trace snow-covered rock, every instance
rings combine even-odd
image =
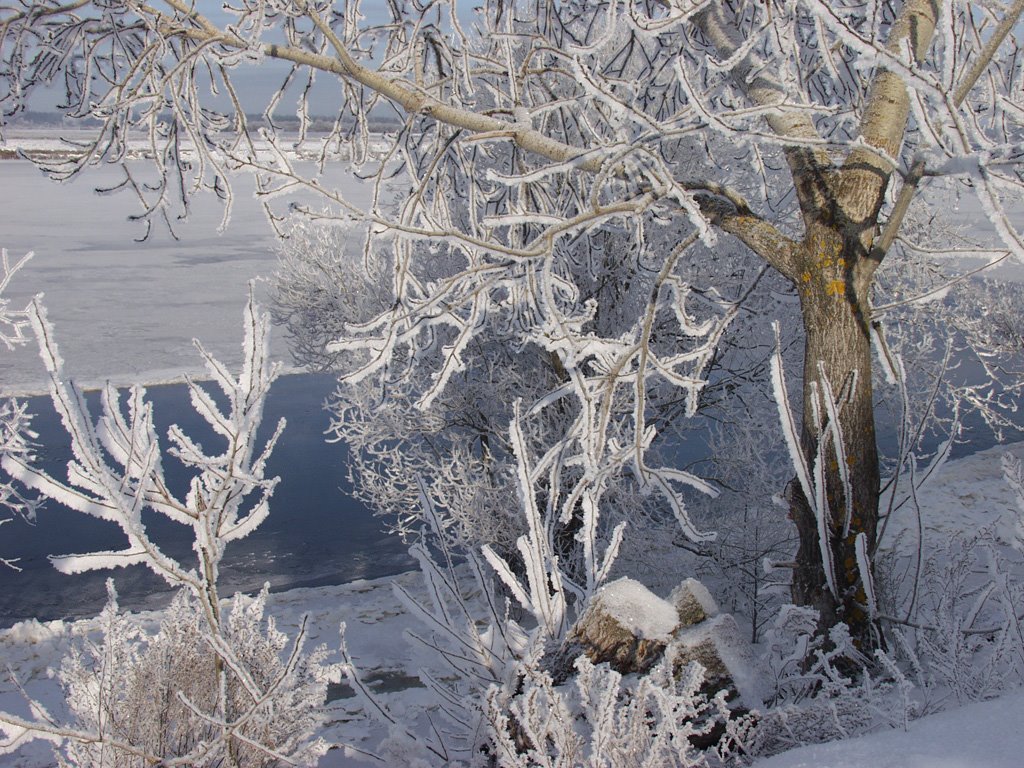
[[[637,581],[624,577],[603,586],[592,601],[588,610],[575,627],[571,639],[581,646],[582,650],[594,664],[606,662],[621,673],[644,672],[658,660],[679,624],[679,619],[675,606],[656,595]]]
[[[680,630],[670,645],[675,665],[680,668],[691,662],[698,662],[705,668],[708,688],[713,692],[723,688],[735,690],[744,706],[750,709],[762,708],[766,692],[751,648],[734,618],[727,613],[706,620],[694,626]]]
[[[705,586],[694,578],[687,578],[673,590],[668,599],[676,609],[679,620],[681,626],[692,626],[718,614],[719,610],[717,604]]]
[[[756,708],[763,705],[764,691],[751,649],[732,615],[719,615],[717,605],[706,588],[696,579],[687,579],[674,589],[668,600],[660,598],[643,585],[629,578],[621,578],[606,585],[601,589],[571,635],[575,645],[560,657],[576,656],[581,651],[595,664],[605,662],[621,673],[644,673],[654,665],[671,645],[675,666],[679,669],[696,660],[706,669],[708,691],[712,694],[723,688],[736,692],[745,707]]]

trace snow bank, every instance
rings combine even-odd
[[[43,643],[63,635],[66,629],[64,621],[58,620],[41,623],[36,618],[16,623],[5,631],[0,632],[0,644],[18,644],[27,645]]]
[[[1021,521],[1021,512],[1017,507],[1015,494],[1004,479],[1001,457],[1008,452],[1024,458],[1024,442],[1011,445],[1000,445],[945,463],[939,474],[918,491],[918,502],[923,514],[920,523],[924,539],[936,543],[948,541],[952,536],[973,534],[983,527],[990,527],[998,543],[1011,546],[1016,542]],[[894,513],[893,519],[889,524],[881,546],[899,551],[916,548],[918,523],[914,506],[908,502]],[[897,492],[902,497],[906,484],[906,478]]]
[[[1024,712],[1024,690],[1000,698],[925,717],[911,723],[907,731],[885,731],[843,741],[806,746],[770,758],[755,761],[752,768],[1019,768],[1024,760],[1024,730],[1020,726]]]

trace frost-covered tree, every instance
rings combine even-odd
[[[550,511],[566,520],[600,502],[612,478],[629,472],[642,492],[656,492],[694,538],[679,490],[695,478],[647,459],[654,432],[650,402],[670,390],[692,414],[705,385],[704,373],[749,284],[703,285],[698,259],[736,240],[786,279],[798,295],[805,354],[794,461],[819,480],[790,483],[790,506],[800,536],[792,589],[795,600],[819,609],[827,625],[844,619],[862,639],[870,632],[861,555],[875,549],[880,485],[872,384],[872,293],[880,265],[902,258],[901,228],[911,204],[936,205],[935,188],[956,188],[977,202],[997,234],[988,247],[1024,254],[1024,244],[1006,209],[1019,194],[1021,96],[1015,27],[1024,5],[930,0],[890,2],[623,0],[489,0],[472,10],[453,0],[376,5],[308,0],[243,0],[216,12],[179,0],[109,3],[21,0],[3,5],[3,109],[15,113],[34,89],[58,80],[66,90],[66,114],[99,119],[99,128],[73,159],[51,169],[64,177],[97,162],[123,162],[137,130],[161,173],[154,183],[125,162],[125,186],[140,197],[146,222],[186,212],[195,193],[210,189],[231,203],[230,175],[250,171],[275,221],[279,195],[310,189],[333,207],[325,216],[364,230],[370,257],[386,249],[393,267],[388,305],[366,322],[348,328],[333,348],[363,356],[348,381],[376,381],[382,392],[420,370],[425,387],[409,396],[422,409],[438,401],[471,363],[483,328],[504,327],[518,351],[550,358],[562,381],[524,415],[536,419],[553,407],[565,409],[567,428],[559,435],[538,432],[533,451],[560,457],[559,474],[544,479]],[[272,118],[291,93],[304,127],[324,76],[344,95],[333,129],[321,146],[319,169],[298,165]],[[243,66],[270,68],[270,59],[285,62],[282,88],[270,101],[263,129],[248,118],[234,77]],[[626,294],[614,310],[590,289],[601,273],[591,241],[608,231],[622,232],[630,246],[613,255],[636,279],[616,278]],[[326,162],[343,143],[348,157],[378,179],[374,202],[362,211],[333,185]],[[387,137],[371,137],[368,122],[381,109],[398,113],[402,127]]]

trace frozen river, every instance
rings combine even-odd
[[[36,255],[12,282],[6,295],[16,304],[42,291],[70,377],[83,384],[151,382],[179,378],[182,373],[204,370],[191,342],[194,337],[230,368],[240,362],[241,318],[250,279],[272,276],[276,267],[274,238],[247,178],[238,178],[232,220],[224,233],[217,232],[223,209],[209,194],[196,199],[188,221],[174,225],[178,240],[156,224],[148,241],[136,242],[145,232],[144,226],[127,218],[138,211],[137,202],[128,194],[98,195],[92,190],[118,182],[117,168],[97,168],[66,184],[53,183],[28,161],[4,161],[0,163],[0,244],[13,260],[32,250]],[[11,353],[0,349],[0,389],[9,392],[43,392],[43,370],[35,350],[25,348]],[[356,204],[367,204],[368,187],[340,170],[335,181]],[[279,333],[272,347],[276,357],[286,359],[286,347]],[[266,284],[257,285],[257,296],[266,296]]]

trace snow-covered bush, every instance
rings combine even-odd
[[[497,764],[505,768],[526,768],[543,765],[553,768],[598,767],[632,768],[691,767],[715,765],[746,746],[755,722],[749,717],[735,717],[728,706],[724,689],[710,699],[700,692],[705,670],[695,663],[677,671],[671,647],[663,659],[643,676],[625,678],[606,664],[594,665],[583,655],[575,661],[575,679],[557,687],[548,674],[535,668],[523,669],[520,689],[512,694],[493,687],[488,693],[488,719],[491,727]],[[718,744],[712,751],[697,748],[698,741]]]
[[[149,636],[132,616],[119,613],[112,582],[108,582],[110,600],[98,619],[102,636],[97,642],[87,638],[66,657],[58,674],[76,729],[99,736],[96,742],[67,740],[58,754],[59,765],[70,768],[127,768],[149,764],[152,760],[194,766],[236,765],[257,768],[283,762],[313,764],[328,747],[318,736],[327,684],[324,648],[301,654],[302,634],[288,653],[289,639],[275,627],[273,618],[264,618],[266,589],[255,598],[236,595],[227,610],[221,638],[212,637],[194,595],[182,589],[162,615],[157,633]],[[224,642],[234,649],[234,665],[226,666],[215,648]],[[222,733],[222,722],[232,723],[229,734]]]
[[[909,694],[912,684],[884,652],[876,651],[873,661],[866,658],[854,644],[845,624],[834,625],[825,636],[820,633],[817,611],[788,604],[779,613],[774,625],[766,633],[767,652],[764,659],[774,691],[774,697],[759,723],[752,742],[752,749],[758,754],[772,754],[804,744],[822,742],[851,737],[875,728],[904,724],[920,712]]]
[[[983,527],[972,534],[959,535],[926,551],[918,603],[905,626],[896,626],[900,645],[927,695],[929,708],[943,708],[943,701],[951,697],[960,705],[993,697],[1006,690],[1024,683],[1024,625],[1020,616],[1020,607],[1024,602],[1024,584],[1020,579],[1023,564],[1019,555],[998,541],[991,527]]]
[[[27,411],[25,404],[13,399],[0,402],[0,457],[9,456],[28,461],[32,460],[32,440],[35,435],[30,428],[31,416]],[[40,504],[39,499],[13,483],[3,480],[0,484],[0,508],[5,508],[28,520],[33,519]],[[13,566],[13,561],[0,558],[0,562]],[[10,521],[10,518],[0,519],[0,525]]]
[[[174,424],[168,429],[168,454],[193,472],[186,495],[180,499],[166,483],[163,465],[165,458],[144,387],[134,386],[127,395],[127,414],[117,390],[109,383],[102,392],[102,416],[94,422],[80,390],[65,375],[54,337],[55,333],[38,298],[29,313],[47,370],[52,401],[70,437],[72,454],[66,482],[59,480],[20,456],[3,456],[2,468],[21,484],[82,513],[117,525],[129,542],[125,550],[66,555],[52,558],[55,568],[67,574],[141,563],[175,587],[186,587],[196,596],[213,626],[219,624],[218,570],[226,545],[253,532],[269,514],[269,500],[279,478],[265,478],[266,463],[285,424],[283,419],[259,451],[257,436],[266,396],[281,367],[268,361],[269,320],[250,299],[245,311],[244,363],[237,378],[197,344],[213,382],[219,386],[229,406],[226,412],[199,383],[187,380],[192,406],[224,444],[222,452],[208,451]],[[148,532],[142,512],[153,512],[192,530],[196,564],[192,567],[167,554]]]
[[[313,763],[325,747],[314,738],[327,679],[339,677],[340,668],[327,664],[322,648],[305,655],[301,630],[285,660],[287,638],[263,617],[266,592],[253,601],[238,597],[225,609],[218,592],[219,566],[227,545],[253,532],[269,514],[269,499],[279,479],[265,477],[266,462],[284,425],[283,419],[262,448],[256,441],[266,395],[280,368],[269,363],[269,319],[250,298],[244,312],[243,364],[237,378],[200,347],[211,379],[219,386],[228,407],[224,409],[198,382],[187,380],[192,406],[224,444],[222,453],[207,449],[174,424],[168,431],[171,448],[161,447],[144,387],[131,388],[125,414],[118,391],[108,384],[102,399],[103,415],[94,423],[81,392],[65,376],[50,323],[38,298],[28,313],[48,371],[52,401],[72,440],[67,482],[52,477],[22,455],[4,455],[2,468],[20,483],[79,512],[116,524],[128,540],[127,549],[53,557],[54,566],[68,574],[142,563],[179,591],[155,636],[147,636],[127,617],[119,616],[113,594],[102,618],[102,640],[72,654],[60,674],[76,724],[62,727],[35,701],[30,720],[0,712],[0,730],[7,734],[0,753],[13,751],[28,739],[45,739],[64,749],[63,759],[67,765],[262,765],[281,761]],[[159,514],[193,531],[194,565],[171,556],[149,534],[144,515]],[[162,464],[166,453],[194,472],[186,494],[179,498],[166,483]]]
[[[10,301],[4,295],[12,278],[32,257],[34,253],[30,252],[12,264],[6,249],[1,249],[0,254],[0,342],[9,350],[26,343],[28,339],[25,332],[29,328],[28,309],[15,309],[10,306]]]

